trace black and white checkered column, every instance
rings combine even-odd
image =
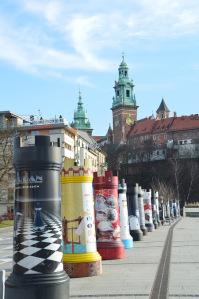
[[[5,285],[5,299],[19,299],[23,298],[34,299],[63,299],[69,298],[69,280],[63,268],[62,238],[61,213],[60,209],[61,205],[59,176],[61,164],[61,152],[59,147],[50,146],[50,138],[47,136],[35,136],[35,146],[25,147],[21,146],[20,138],[16,138],[14,152],[14,164],[16,172],[15,201],[14,235],[13,244],[13,270]]]

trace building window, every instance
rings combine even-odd
[[[130,97],[130,90],[126,90],[126,97]]]
[[[117,96],[119,96],[119,90],[117,90]]]
[[[65,144],[65,148],[71,151],[72,149],[71,145],[70,145],[66,143]]]

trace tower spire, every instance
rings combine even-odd
[[[134,92],[134,86],[133,82],[129,77],[128,71],[129,69],[127,64],[124,59],[124,53],[122,53],[122,60],[120,64],[118,69],[119,75],[118,81],[115,81],[115,85],[114,87],[115,91],[115,95],[113,98],[112,108],[113,116],[113,142],[117,144],[126,142],[126,137],[131,125],[136,121],[137,117],[137,110],[138,106],[136,104],[136,98]]]
[[[92,134],[92,131],[89,119],[88,118],[87,113],[84,107],[84,104],[83,104],[81,91],[79,90],[78,98],[77,109],[74,113],[74,120],[71,126],[76,128],[80,130],[83,130],[90,134]]]
[[[168,118],[169,116],[169,112],[170,112],[164,100],[164,98],[162,98],[161,102],[156,112],[156,117],[157,119],[161,119]]]

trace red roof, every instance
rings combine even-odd
[[[172,117],[159,120],[147,118],[137,121],[128,134],[128,137],[138,135],[143,135],[150,134],[173,131],[186,130],[195,129],[199,129],[199,115],[189,115],[191,116]]]
[[[106,136],[92,136],[93,139],[98,142],[99,141],[106,139]]]

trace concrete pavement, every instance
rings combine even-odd
[[[180,221],[174,230],[172,246],[170,269],[169,292],[169,298],[175,299],[184,298],[199,298],[199,218],[189,218],[187,217]]]
[[[96,277],[70,279],[70,290],[71,298],[82,298],[86,299],[99,298],[103,299],[108,298],[121,298],[143,299],[149,298],[150,294],[156,275],[166,239],[170,226],[166,225],[147,235],[143,241],[135,242],[134,248],[126,251],[126,256],[124,260],[103,261],[103,275]],[[171,255],[169,282],[169,298],[187,298],[199,298],[199,234],[198,230],[199,224],[199,218],[184,218],[174,227]],[[4,269],[9,272],[12,264],[11,260],[12,254],[12,228],[0,229],[0,269]]]

